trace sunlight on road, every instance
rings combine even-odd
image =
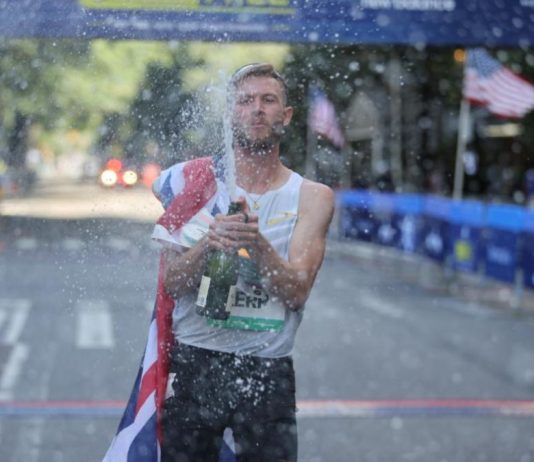
[[[65,182],[57,184],[48,184],[39,186],[29,197],[6,198],[0,205],[0,215],[21,216],[29,216],[43,218],[68,219],[103,218],[124,218],[139,221],[153,222],[162,214],[162,208],[149,189],[142,187],[127,189],[104,189],[94,184],[82,184],[74,182]]]

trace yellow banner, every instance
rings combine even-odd
[[[81,7],[88,9],[129,10],[189,11],[200,12],[229,13],[270,14],[295,14],[295,8],[291,6],[291,0],[80,0]]]

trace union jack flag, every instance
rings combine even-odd
[[[335,109],[332,103],[327,97],[324,92],[315,86],[311,86],[309,93],[310,107],[308,121],[309,127],[316,133],[323,136],[330,141],[336,146],[342,148],[345,144],[345,138],[338,122]]]
[[[164,267],[163,258],[160,262],[156,300],[148,335],[147,343],[141,365],[125,410],[116,434],[102,462],[159,462],[161,458],[162,429],[160,424],[162,410],[166,392],[171,347],[173,343],[172,326],[172,313],[174,306],[174,300],[164,289],[163,283]],[[165,230],[171,240],[190,219],[196,215],[217,192],[217,178],[224,174],[224,170],[211,158],[202,158],[175,165],[161,174],[157,195],[166,210],[158,221],[156,227]],[[229,445],[225,443],[221,451],[219,462],[235,462],[234,454]]]
[[[493,58],[483,49],[468,50],[463,90],[464,97],[472,103],[485,106],[490,112],[503,117],[520,118],[534,108],[534,86],[527,81],[504,66],[500,62]]]

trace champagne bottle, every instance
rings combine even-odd
[[[197,299],[196,304],[196,310],[197,314],[213,319],[220,320],[226,320],[229,316],[230,310],[235,294],[235,287],[237,283],[239,268],[239,259],[237,251],[229,252],[217,249],[210,251],[207,259],[205,272],[202,277]],[[243,209],[241,203],[231,202],[228,212],[228,216],[238,213]]]

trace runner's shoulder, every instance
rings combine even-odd
[[[318,201],[323,205],[330,205],[333,207],[335,199],[335,193],[331,188],[324,184],[307,179],[303,178],[301,193],[303,200],[307,203],[314,203],[318,205],[317,202]]]
[[[320,214],[324,214],[326,218],[333,213],[335,202],[335,194],[331,188],[321,183],[305,179],[304,178],[302,185],[300,203],[301,216],[304,214],[316,217]]]

